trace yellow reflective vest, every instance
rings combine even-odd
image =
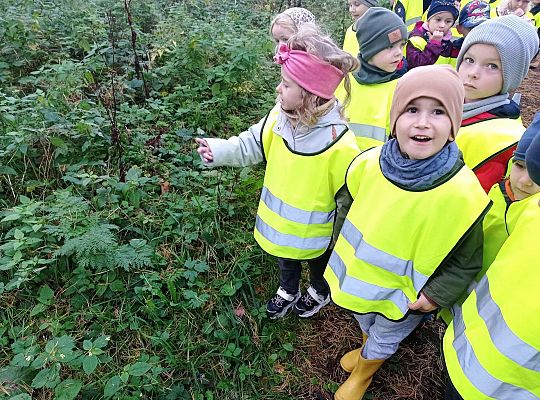
[[[356,136],[358,147],[363,151],[375,146],[381,145],[388,140],[390,133],[390,109],[394,92],[398,79],[387,82],[375,84],[361,84],[354,78],[353,74],[349,74],[351,82],[351,91],[350,102],[345,110],[345,114],[349,121],[349,126]],[[336,96],[343,104],[346,94],[343,83],[336,90]]]
[[[537,234],[540,230],[540,209],[537,198],[533,199],[524,199],[525,208],[517,221],[513,230],[485,275],[461,306],[453,306],[454,319],[446,331],[443,341],[443,350],[447,369],[453,385],[465,400],[485,400],[489,399],[508,400],[531,400],[540,398],[540,291],[540,274],[538,268],[540,257],[540,248]]]
[[[475,282],[479,282],[488,270],[495,259],[499,251],[512,232],[520,216],[523,212],[529,199],[533,199],[540,200],[540,192],[524,200],[508,203],[501,189],[501,185],[504,185],[504,181],[493,186],[488,195],[493,204],[483,220],[483,231],[484,235],[483,252],[483,266],[475,278]],[[451,311],[448,309],[442,309],[439,316],[449,325],[453,318]],[[456,303],[462,305],[469,293],[462,296]]]
[[[424,12],[423,7],[423,1],[419,0],[396,0],[393,5],[393,10],[395,10],[398,3],[402,3],[401,4],[405,10],[405,24],[407,27],[408,32],[410,32],[418,21],[422,20]]]
[[[353,57],[357,58],[359,54],[359,44],[356,36],[356,32],[352,29],[355,24],[352,24],[347,30],[345,34],[343,46],[343,50],[348,53],[352,55]]]
[[[413,46],[419,50],[423,52],[428,42],[421,36],[413,36],[410,37],[406,46]],[[457,62],[457,58],[447,57],[440,55],[435,63],[436,64],[446,64],[450,65],[454,68],[456,68]]]
[[[254,237],[263,250],[274,256],[298,260],[306,260],[315,258],[323,254],[330,244],[336,208],[335,195],[344,184],[346,170],[352,159],[359,153],[353,132],[346,130],[322,152],[311,154],[303,154],[290,149],[282,137],[272,132],[278,112],[274,109],[268,116],[262,131],[262,148],[267,164],[254,232]]]
[[[399,320],[408,313],[408,304],[414,302],[430,277],[488,209],[491,203],[472,171],[464,166],[440,185],[429,190],[411,191],[399,187],[387,179],[382,173],[379,160],[381,148],[374,148],[359,155],[351,164],[347,173],[346,184],[354,200],[345,220],[324,275],[330,287],[332,299],[337,305],[358,313],[379,313],[391,320]]]
[[[488,195],[493,202],[493,205],[486,215],[483,221],[484,242],[483,249],[483,268],[479,275],[480,277],[484,275],[486,270],[493,261],[500,248],[508,237],[508,233],[506,229],[506,224],[505,217],[509,204],[508,205],[500,186],[505,184],[502,182],[494,185],[489,192]]]
[[[534,26],[537,28],[540,28],[540,12],[537,12],[534,14],[531,13],[532,18],[534,22]]]
[[[456,142],[463,154],[466,165],[470,168],[474,170],[478,168],[491,159],[499,154],[504,152],[517,144],[525,129],[520,119],[499,118],[474,123],[460,128],[456,137]]]
[[[489,192],[489,197],[493,202],[493,206],[486,215],[483,222],[484,240],[483,263],[484,267],[477,277],[477,282],[485,273],[485,272],[495,259],[498,252],[513,230],[518,218],[523,212],[529,199],[533,199],[540,200],[540,193],[533,195],[526,199],[507,204],[506,200],[500,188],[500,184],[495,184]]]

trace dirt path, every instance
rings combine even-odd
[[[533,117],[536,112],[540,111],[540,65],[535,69],[531,69],[528,76],[524,81],[519,90],[522,95],[521,106],[524,124],[528,126],[532,120]],[[540,62],[540,56],[537,57],[537,62]]]
[[[440,340],[446,327],[439,321],[429,321],[420,327],[408,339],[404,341],[395,355],[387,361],[376,375],[370,388],[364,399],[369,400],[442,400],[445,386],[444,367],[440,351]],[[361,332],[356,322],[349,313],[333,306],[324,309],[319,318],[304,326],[304,331],[300,332],[300,345],[294,363],[305,375],[305,385],[295,398],[308,400],[319,399],[333,399],[331,393],[324,388],[331,382],[343,382],[347,377],[340,367],[339,358],[346,352],[361,345]],[[536,112],[540,110],[540,68],[530,70],[528,76],[518,91],[522,94],[521,105],[524,124],[528,126]]]

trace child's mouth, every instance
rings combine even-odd
[[[421,143],[427,142],[433,140],[430,137],[421,135],[416,135],[412,137],[412,140],[419,142],[423,142]]]

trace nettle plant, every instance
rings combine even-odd
[[[53,255],[53,247],[45,230],[46,219],[42,213],[43,202],[32,200],[25,196],[21,196],[19,205],[1,213],[3,217],[0,222],[3,229],[9,227],[2,236],[2,243],[0,247],[0,270],[2,271],[0,285],[0,293],[20,288],[23,283],[33,280],[41,271],[54,262]]]
[[[32,389],[39,389],[43,388],[54,389],[55,398],[68,400],[76,398],[83,385],[83,381],[79,379],[66,379],[62,380],[61,375],[71,375],[75,371],[82,368],[86,375],[92,374],[100,362],[109,358],[104,351],[109,342],[110,337],[103,335],[93,340],[84,340],[83,345],[83,351],[78,349],[73,338],[66,335],[50,339],[43,347],[37,344],[36,336],[32,335],[26,338],[17,340],[11,346],[14,356],[11,361],[10,365],[18,367],[23,371],[29,371],[34,374],[31,384]],[[41,291],[41,296],[48,298],[50,289]]]

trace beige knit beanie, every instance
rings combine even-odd
[[[417,67],[409,71],[399,79],[395,90],[390,112],[390,124],[392,136],[395,136],[395,130],[396,122],[399,117],[405,110],[408,104],[416,98],[425,97],[433,98],[441,102],[447,113],[451,121],[452,127],[452,137],[455,138],[461,124],[462,118],[464,99],[464,89],[463,84],[457,72],[448,65],[441,64]]]

